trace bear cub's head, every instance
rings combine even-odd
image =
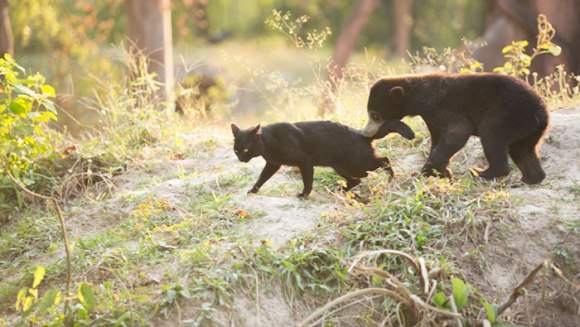
[[[403,87],[397,85],[393,85],[384,80],[380,80],[371,87],[367,107],[368,121],[361,133],[366,137],[374,138],[378,135],[382,128],[384,129],[383,124],[396,121],[400,124],[394,124],[391,128],[401,129],[396,131],[406,138],[410,139],[414,138],[414,135],[409,127],[399,120],[405,116],[405,91]]]

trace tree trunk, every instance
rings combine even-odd
[[[149,60],[148,69],[150,73],[155,72],[159,81],[165,85],[163,96],[168,98],[172,96],[174,87],[173,64],[173,54],[171,30],[171,5],[170,0],[125,0],[126,26],[126,33],[128,38],[140,52],[147,56]]]
[[[9,14],[9,7],[8,0],[0,0],[0,56],[3,58],[6,53],[10,54],[12,57],[14,54],[14,43]]]
[[[407,52],[409,48],[412,22],[412,0],[394,0],[393,4],[394,18],[394,35],[396,51],[396,55],[401,58],[405,58],[407,56]]]
[[[324,90],[323,98],[319,106],[319,115],[324,115],[325,112],[331,111],[334,103],[332,99],[338,87],[338,84],[343,77],[343,71],[353,51],[359,36],[361,32],[368,22],[371,14],[378,4],[378,0],[358,0],[355,10],[350,18],[343,28],[335,44],[332,59],[327,77],[327,81],[328,89]]]
[[[368,22],[369,19],[378,2],[377,0],[359,0],[353,14],[342,30],[336,42],[334,49],[332,58],[330,75],[331,90],[336,91],[336,82],[342,78],[344,69],[353,51],[359,36],[361,32]]]

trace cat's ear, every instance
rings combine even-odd
[[[232,123],[231,125],[231,129],[233,134],[235,138],[237,138],[240,132],[240,128],[235,124]]]
[[[261,135],[262,131],[261,129],[261,125],[257,125],[256,127],[252,129],[252,134],[257,135]]]

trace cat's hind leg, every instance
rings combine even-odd
[[[346,180],[346,185],[342,185],[342,191],[346,192],[350,190],[355,187],[361,183],[361,179],[357,177],[352,177],[348,174],[343,169],[335,167],[332,168],[342,177]]]
[[[258,191],[264,183],[268,180],[280,169],[281,165],[274,164],[269,162],[266,162],[266,164],[261,173],[258,180],[252,188],[248,193],[257,193]]]
[[[304,187],[302,192],[297,195],[299,197],[309,197],[307,196],[311,193],[313,186],[313,179],[314,169],[313,164],[309,163],[307,164],[303,164],[299,166],[301,173],[303,181]]]

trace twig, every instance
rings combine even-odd
[[[429,294],[430,284],[427,270],[424,258],[423,257],[419,257],[418,262],[419,260],[420,269],[421,267],[420,272],[419,272],[422,278],[422,282],[424,287],[424,295],[428,295]]]
[[[522,294],[522,289],[534,280],[535,276],[544,266],[549,264],[550,260],[548,259],[540,264],[528,274],[525,278],[512,292],[510,296],[504,303],[499,306],[497,316],[501,315],[504,311],[517,301],[517,300]]]
[[[567,283],[570,284],[568,285],[574,289],[574,290],[579,291],[580,289],[580,285],[574,283],[565,277],[560,269],[555,266],[552,262],[549,262],[548,264],[557,275]]]
[[[178,318],[177,316],[178,322],[178,327],[180,327],[182,326],[181,323],[182,318],[181,313],[180,307],[178,302],[180,301],[177,299],[176,298],[175,303],[177,312]]]
[[[457,306],[454,300],[454,296],[452,293],[449,297],[449,300],[452,312],[455,314],[458,314],[458,311]],[[456,323],[457,327],[463,327],[463,324],[460,318],[461,317],[457,317],[455,321],[456,321]]]
[[[3,156],[0,160],[5,171],[10,180],[17,185],[19,189],[30,196],[46,200],[52,202],[56,210],[59,219],[65,247],[67,266],[67,271],[66,294],[63,299],[64,311],[65,320],[68,315],[68,300],[71,287],[72,271],[71,257],[68,236],[66,228],[66,224],[60,207],[57,199],[54,197],[45,196],[31,191],[11,174],[8,166]]]

